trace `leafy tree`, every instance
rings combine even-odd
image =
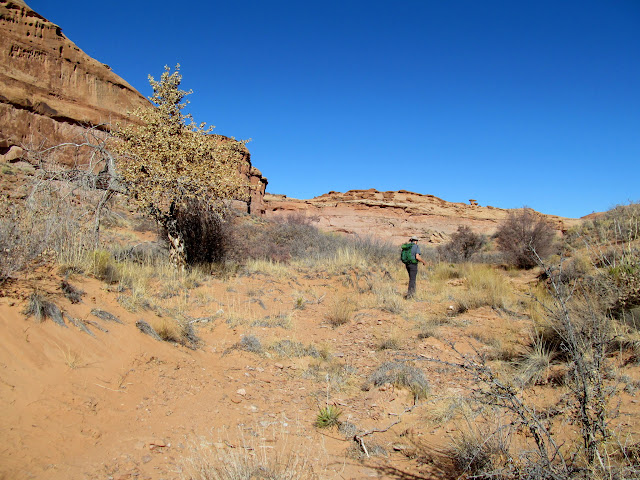
[[[120,139],[116,148],[121,157],[119,172],[132,199],[141,210],[150,213],[166,233],[170,246],[171,256],[177,267],[184,267],[188,252],[185,246],[184,234],[178,221],[179,213],[195,200],[206,213],[221,213],[227,200],[245,198],[248,190],[239,173],[240,163],[243,157],[245,142],[209,134],[214,127],[206,127],[204,123],[196,124],[191,115],[182,112],[188,101],[184,98],[192,92],[180,90],[181,77],[178,64],[174,72],[167,66],[159,81],[148,76],[154,94],[149,98],[155,107],[133,111],[138,121],[118,128],[114,134]]]
[[[505,255],[507,261],[520,268],[530,269],[538,264],[540,259],[543,259],[552,252],[555,233],[553,229],[545,219],[536,216],[533,210],[526,208],[514,212],[510,212],[507,218],[498,229],[496,233],[497,246]]]

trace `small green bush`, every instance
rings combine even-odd
[[[333,405],[326,405],[325,407],[321,407],[314,423],[315,426],[319,428],[328,428],[339,425],[339,418],[342,412],[339,408]]]

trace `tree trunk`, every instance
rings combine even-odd
[[[171,261],[177,269],[184,271],[186,266],[186,255],[184,237],[177,227],[177,222],[175,218],[169,217],[164,223],[165,230],[169,241],[169,252]]]

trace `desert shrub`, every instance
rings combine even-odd
[[[545,258],[553,251],[555,234],[554,230],[546,220],[537,216],[533,210],[526,208],[514,212],[510,212],[506,220],[501,224],[496,233],[496,242],[499,249],[505,256],[508,262],[520,268],[529,269],[537,265],[541,259]]]
[[[184,100],[191,92],[179,89],[182,78],[177,65],[174,72],[167,66],[159,81],[149,78],[153,93],[150,99],[155,108],[138,108],[131,113],[139,121],[116,126],[111,132],[120,140],[111,144],[117,155],[119,176],[132,202],[142,212],[151,214],[167,235],[170,248],[170,255],[176,266],[184,267],[186,250],[185,241],[178,217],[191,216],[184,210],[197,199],[199,212],[219,211],[226,201],[247,198],[249,192],[237,171],[246,156],[245,142],[222,138],[210,135],[213,127],[206,128],[204,124],[196,124],[190,114],[186,114],[182,111],[188,102]],[[206,214],[201,221],[186,220],[191,227],[203,227],[206,232],[213,226],[207,223],[211,218]]]
[[[0,219],[0,284],[12,276],[11,275],[22,269],[30,262],[39,256],[45,248],[45,239],[36,235],[29,231],[29,225],[25,225],[22,221],[24,210],[15,205],[4,204],[2,210],[2,215]]]
[[[241,339],[235,346],[235,348],[254,353],[262,353],[263,351],[262,343],[258,337],[254,335],[244,335]]]
[[[260,319],[255,319],[250,325],[256,327],[273,328],[280,327],[278,328],[290,329],[292,325],[292,318],[290,314],[282,313],[272,316],[267,316]]]
[[[79,222],[87,213],[75,207],[57,192],[41,192],[37,190],[23,203],[4,201],[0,202],[0,284],[15,274],[29,266],[35,267],[39,264],[52,258],[44,253],[56,253],[59,260],[68,257],[77,249],[84,250],[91,241],[85,224]]]
[[[568,249],[578,250],[573,259],[581,261],[576,269],[569,261],[550,272],[563,280],[566,276],[579,289],[601,299],[603,304],[613,316],[625,322],[629,320],[634,323],[633,309],[640,307],[640,220],[640,203],[631,203],[615,207],[608,211],[572,230],[567,236],[565,244]]]
[[[389,383],[397,387],[401,387],[408,388],[413,394],[416,399],[425,398],[429,390],[429,384],[423,371],[405,362],[395,361],[386,362],[381,365],[370,375],[368,380],[375,386],[380,386]]]
[[[616,206],[608,211],[601,214],[591,220],[583,222],[580,226],[571,230],[567,239],[572,246],[577,247],[582,246],[586,240],[589,244],[598,245],[603,245],[623,242],[632,242],[640,238],[640,203],[636,202],[630,202],[629,204]]]
[[[626,255],[623,260],[614,267],[610,267],[604,271],[605,275],[606,288],[610,295],[611,309],[612,314],[618,318],[634,318],[633,310],[640,306],[640,250],[636,249],[632,249]]]
[[[486,358],[478,354],[464,354],[451,345],[459,360],[455,363],[446,363],[471,376],[471,397],[481,405],[492,405],[502,412],[509,430],[518,437],[519,456],[512,452],[507,458],[517,469],[505,472],[490,463],[486,464],[490,474],[503,478],[617,478],[608,445],[613,438],[610,421],[615,412],[612,399],[618,391],[608,379],[612,361],[608,356],[615,332],[610,319],[597,300],[558,281],[558,276],[548,271],[547,277],[548,298],[541,305],[547,322],[538,327],[530,351],[524,354],[516,364],[516,380],[514,383],[511,371],[502,371],[489,365]],[[529,396],[528,386],[554,379],[561,373],[566,393],[564,401],[570,408],[555,412],[537,408],[535,396]],[[569,423],[577,426],[570,439],[558,440],[557,425]],[[484,467],[475,475],[482,479],[487,473]],[[560,367],[550,368],[553,361],[563,362]],[[483,414],[482,422],[488,422],[492,419]]]
[[[438,254],[446,261],[451,262],[462,262],[470,260],[472,256],[482,248],[486,242],[485,236],[473,232],[470,227],[461,225],[451,236],[448,242],[437,247]]]
[[[223,211],[213,209],[208,205],[195,199],[189,199],[175,208],[174,214],[176,222],[175,226],[181,234],[183,239],[187,265],[194,265],[208,263],[221,262],[225,257],[226,250],[231,248],[229,235],[229,231]],[[168,236],[166,231],[164,237]]]
[[[391,263],[391,264],[396,263],[398,254],[395,247],[387,242],[371,237],[363,237],[358,236],[349,239],[349,245],[360,253],[368,264],[378,266]],[[421,255],[426,259],[425,255]]]
[[[242,263],[246,258],[282,262],[287,262],[295,258],[300,258],[308,255],[309,251],[312,247],[316,248],[327,240],[322,234],[312,223],[312,219],[308,219],[300,215],[290,215],[281,217],[271,221],[262,219],[238,220],[232,225],[231,235],[235,251],[229,253],[228,258]],[[238,256],[239,251],[243,257]]]
[[[358,256],[370,265],[378,265],[396,257],[395,251],[389,244],[375,239],[360,237],[349,238],[343,235],[322,232],[315,224],[317,219],[299,214],[293,214],[270,220],[253,217],[239,218],[225,224],[232,247],[227,250],[225,258],[230,261],[245,263],[247,259],[281,262],[301,261],[313,263],[331,261],[342,251],[357,252]]]

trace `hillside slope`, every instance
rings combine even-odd
[[[298,214],[317,218],[319,227],[324,230],[356,235],[377,237],[397,244],[406,241],[411,235],[417,235],[425,241],[435,244],[442,242],[460,226],[468,226],[475,232],[489,235],[494,233],[500,222],[507,217],[509,210],[489,206],[483,207],[474,202],[468,204],[448,202],[432,195],[419,194],[402,190],[395,192],[380,192],[374,189],[367,190],[351,190],[345,193],[331,192],[309,200],[299,200],[280,195],[265,195],[266,216],[272,218],[284,215]],[[577,224],[580,220],[544,215],[560,233],[565,231],[571,226]]]

